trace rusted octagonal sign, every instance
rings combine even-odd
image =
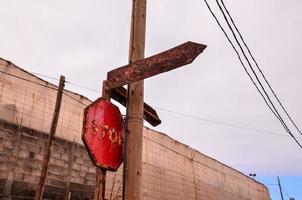
[[[84,119],[82,135],[82,139],[90,156],[92,160],[96,166],[101,167],[110,171],[116,171],[119,167],[123,161],[123,155],[124,133],[124,122],[121,114],[118,107],[114,105],[104,98],[100,98],[85,108],[84,115]]]

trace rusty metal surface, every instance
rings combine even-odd
[[[107,100],[101,97],[84,109],[84,117],[82,139],[89,154],[94,164],[97,166],[110,171],[116,171],[123,161],[124,128],[125,129],[123,120],[120,112],[117,106],[114,105]]]
[[[192,63],[197,56],[206,48],[206,45],[196,43],[192,42],[187,42],[183,44],[171,49],[145,59],[139,60],[122,67],[113,70],[107,73],[108,86],[111,88],[115,88],[141,80],[145,79],[152,76],[169,71],[188,64]]]
[[[144,103],[144,119],[153,126],[157,126],[158,125],[162,122],[161,121],[156,111],[150,106],[146,103]],[[117,87],[119,88],[114,88],[111,92],[111,98],[115,100],[121,104],[122,105],[126,107],[127,99],[127,89],[126,89],[123,87]]]

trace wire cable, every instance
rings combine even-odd
[[[225,30],[220,23],[218,19],[212,10],[210,6],[206,0],[203,1],[206,3],[208,9],[214,18],[216,22],[220,28],[223,32],[228,41],[231,45],[233,49],[237,55],[238,58],[245,71],[256,88],[259,93],[262,97],[268,107],[271,111],[281,123],[284,128],[291,136],[299,146],[302,150],[302,146],[299,142],[293,135],[290,131],[278,112],[274,112],[277,111],[274,106],[273,104],[271,108],[271,106],[267,101],[267,99],[265,98],[263,93],[262,93],[257,85],[251,76],[244,64],[237,49],[235,47],[233,43],[228,35]],[[262,85],[263,84],[259,85],[264,89]],[[272,103],[270,99],[268,99],[271,103]],[[219,3],[217,0],[215,1],[218,3]],[[248,60],[247,60],[249,64],[250,64]],[[264,92],[265,93],[266,93],[265,89]],[[274,107],[274,111],[273,109]],[[243,52],[244,54],[244,51]]]
[[[288,198],[291,198],[290,195],[286,192],[287,191],[282,188],[282,191],[286,194]]]
[[[283,119],[273,103],[261,82],[250,62],[250,61],[247,57],[243,48],[238,40],[238,39],[231,25],[230,24],[228,19],[218,0],[216,0],[216,2],[219,8],[222,13],[225,20],[228,26],[231,31],[233,36],[237,43],[243,55],[247,62],[255,77],[257,81],[261,87],[266,97],[272,106],[278,117],[277,117],[285,129],[291,136],[300,147],[302,150],[302,146],[292,133]]]
[[[4,71],[1,71],[0,69],[0,73],[2,73],[9,76],[23,80],[29,82],[45,87],[53,90],[57,90],[58,89],[47,85],[46,85],[30,80],[16,75],[8,73]],[[82,102],[71,96],[65,92],[63,92],[64,94],[65,95],[81,104],[85,106],[89,106],[86,104],[85,104]]]
[[[71,96],[65,92],[63,92],[63,94],[77,102],[85,106],[87,106],[89,105],[82,102]]]
[[[57,90],[56,88],[46,85],[36,82],[33,81],[19,76],[11,74],[7,72],[3,71],[0,70],[0,73],[2,73],[9,76],[17,78],[22,80],[36,84],[50,89]]]
[[[101,94],[101,91],[99,90],[94,89],[84,86],[83,85],[72,82],[69,82],[69,81],[65,83],[69,84],[74,85],[74,86],[82,88],[96,93]]]
[[[244,45],[252,59],[260,73],[268,86],[270,90],[281,107],[289,119],[295,127],[300,134],[302,135],[302,133],[301,131],[296,124],[287,111],[283,105],[273,89],[272,89],[271,85],[268,81],[266,77],[263,72],[259,66],[258,62],[256,60],[251,52],[251,51],[244,39],[241,33],[236,25],[225,4],[223,0],[221,0],[221,2],[225,11],[226,11],[228,16],[230,19],[232,23],[235,28],[236,31],[239,35]]]
[[[256,129],[248,127],[238,125],[224,122],[208,119],[200,117],[193,115],[182,113],[175,111],[170,110],[163,108],[157,107],[153,107],[156,109],[164,111],[170,113],[178,115],[183,117],[190,118],[206,122],[223,126],[234,128],[251,131],[265,134],[277,136],[286,137],[290,137],[289,135],[285,135],[276,133],[263,130]]]
[[[90,88],[74,82],[69,81],[65,81],[66,84],[74,85],[74,86],[89,90],[93,92],[100,93],[100,91],[95,89]],[[39,76],[53,80],[59,81],[60,79],[50,76],[38,73],[33,72],[29,72],[35,75]]]
[[[249,59],[247,57],[238,39],[225,14],[218,0],[216,0],[216,2],[219,8],[222,13],[225,20],[231,32],[243,55],[256,79],[261,88],[270,104],[277,115],[279,117],[277,117],[287,132],[292,135],[293,138],[295,139],[290,130],[282,118],[269,96],[260,80],[251,64]],[[302,149],[302,147],[300,144],[299,145]]]
[[[29,73],[36,75],[37,76],[39,76],[53,80],[59,81],[61,79],[53,77],[46,75],[38,73],[32,72]],[[66,81],[65,82],[66,84]]]
[[[235,46],[228,35],[225,30],[220,23],[218,19],[212,10],[210,6],[207,1],[208,0],[204,0],[205,4],[206,2],[207,7],[214,18],[216,22],[224,34],[228,41],[230,43],[238,58],[245,71],[256,88],[257,90],[261,95],[265,103],[274,114],[277,118],[278,117],[271,107],[268,103],[266,99],[253,79],[242,60],[238,51],[235,47]]]

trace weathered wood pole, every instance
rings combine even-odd
[[[140,81],[128,85],[128,89],[127,116],[127,122],[126,126],[127,128],[125,136],[125,151],[124,166],[123,189],[123,200],[141,200],[142,165],[143,120],[144,88],[144,81]],[[146,19],[146,0],[132,0],[132,7],[131,30],[130,36],[129,57],[130,63],[140,59],[144,59],[145,41]]]
[[[99,167],[96,167],[95,187],[94,196],[94,200],[105,200],[105,193],[106,179],[106,175],[107,171],[106,170]],[[102,93],[102,97],[110,101],[111,97],[111,92],[109,88],[107,87],[107,83],[105,80],[103,83]]]
[[[47,144],[46,151],[42,165],[42,168],[40,177],[39,181],[35,195],[35,200],[41,200],[43,195],[43,192],[45,184],[47,173],[48,165],[50,158],[51,153],[51,149],[58,122],[59,115],[61,106],[63,91],[64,90],[65,78],[66,77],[62,76],[60,78],[59,87],[57,93],[56,103],[55,105],[52,122]]]
[[[106,175],[106,170],[102,169],[103,168],[96,167],[96,172],[95,183],[94,200],[105,200],[105,191]]]

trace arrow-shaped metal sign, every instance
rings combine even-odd
[[[196,43],[192,42],[187,42],[183,44],[171,49],[148,58],[143,59],[115,69],[107,73],[108,86],[112,89],[118,87],[138,81],[142,80],[155,75],[169,71],[188,64],[192,63],[197,56],[206,48],[206,45]]]
[[[146,103],[144,103],[144,119],[148,122],[153,126],[156,126],[160,124],[161,122],[161,121],[156,111],[150,106]],[[118,88],[114,88],[111,92],[111,98],[115,100],[121,104],[122,105],[126,107],[127,95],[127,89],[126,89],[123,87],[116,87]]]

